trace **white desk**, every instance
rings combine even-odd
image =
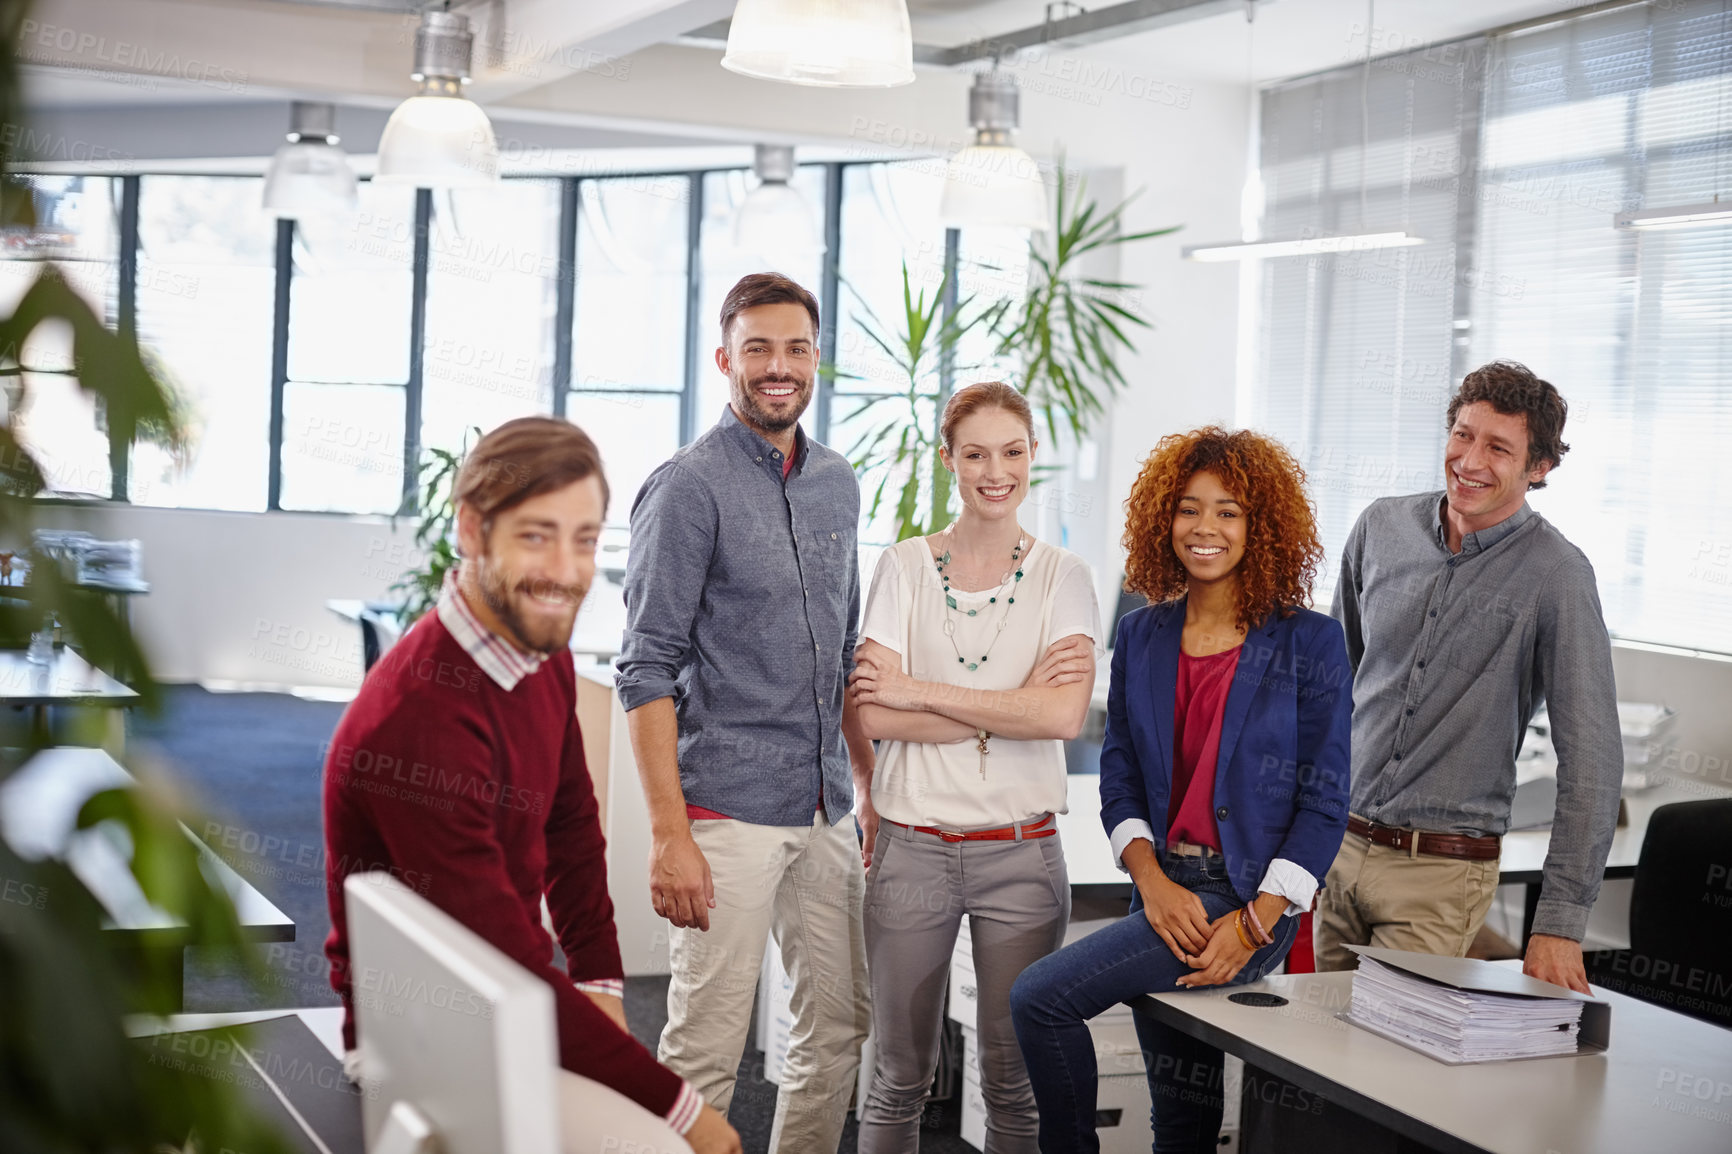
[[[121,951],[160,953],[178,970],[183,966],[189,931],[184,923],[150,903],[130,868],[130,852],[101,826],[78,830],[77,816],[85,801],[100,791],[137,785],[131,775],[102,750],[61,746],[39,752],[0,784],[0,834],[17,853],[29,860],[63,860],[102,907],[107,920],[104,928]],[[205,876],[228,893],[244,935],[252,941],[295,941],[295,923],[183,825],[182,830],[197,850]]]
[[[145,1016],[130,1016],[124,1020],[124,1030],[127,1037],[148,1037],[161,1034],[182,1033],[251,1024],[291,1015],[300,1018],[325,1048],[340,1061],[343,1056],[342,1033],[343,1009],[340,1005],[294,1009],[279,1009],[218,1013],[184,1013],[165,1018]]]
[[[1280,1077],[1435,1150],[1476,1154],[1723,1154],[1732,1149],[1732,1032],[1596,987],[1593,993],[1613,1004],[1610,1049],[1604,1054],[1451,1067],[1338,1019],[1350,999],[1351,973],[1276,976],[1237,989],[1160,994],[1142,1000],[1158,1019]],[[1229,994],[1260,990],[1290,999],[1286,1007],[1262,1008],[1234,1004]]]

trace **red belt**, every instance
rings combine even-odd
[[[1367,821],[1355,815],[1349,815],[1348,830],[1350,834],[1367,838],[1371,843],[1401,850],[1411,850],[1417,843],[1417,853],[1476,861],[1497,860],[1501,855],[1500,838],[1493,836],[1474,836],[1417,831],[1381,825]]]
[[[950,831],[933,827],[911,826],[884,819],[890,825],[937,837],[948,843],[971,841],[1007,841],[1018,840],[1018,826],[1014,825],[975,831]],[[1053,815],[1049,814],[1037,820],[1020,826],[1022,840],[1038,839],[1054,835],[1059,831],[1051,824],[1054,820]]]

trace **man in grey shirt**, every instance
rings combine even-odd
[[[1507,830],[1515,784],[1514,760],[1533,712],[1545,702],[1557,757],[1557,805],[1524,972],[1586,993],[1580,941],[1599,889],[1618,809],[1623,760],[1609,642],[1588,558],[1525,502],[1569,448],[1561,440],[1567,407],[1555,388],[1519,364],[1495,361],[1468,374],[1449,407],[1444,491],[1378,500],[1361,515],[1346,543],[1332,613],[1342,622],[1355,672],[1350,828],[1327,879],[1316,922],[1316,959],[1320,971],[1351,967],[1350,943],[1464,956],[1482,924],[1497,887],[1500,837]]]
[[[650,889],[655,911],[671,923],[668,1016],[658,1056],[725,1115],[731,1101],[767,938],[772,931],[793,984],[789,1042],[769,1149],[794,1154],[837,1150],[869,1020],[861,914],[865,880],[852,810],[854,785],[869,790],[874,756],[846,698],[860,603],[856,534],[860,500],[854,472],[845,457],[809,439],[798,425],[817,378],[818,305],[811,293],[785,277],[766,273],[744,277],[724,300],[716,365],[729,378],[731,402],[718,423],[650,474],[634,502],[625,587],[628,621],[616,684],[627,720],[651,821]]]

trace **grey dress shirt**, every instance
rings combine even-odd
[[[1616,822],[1622,775],[1622,751],[1609,642],[1591,565],[1584,554],[1527,505],[1498,525],[1464,536],[1459,555],[1448,550],[1441,491],[1376,500],[1359,518],[1346,543],[1332,611],[1344,627],[1354,672],[1351,812],[1389,826],[1474,835],[1506,833],[1515,785],[1515,758],[1532,715],[1545,702],[1557,755],[1557,806],[1533,931],[1580,940],[1599,889]]]
[[[852,812],[851,772],[840,728],[845,682],[856,640],[860,593],[856,538],[860,499],[857,481],[847,458],[798,432],[793,470],[784,482],[782,454],[725,409],[719,422],[651,473],[633,503],[625,589],[627,624],[615,686],[626,711],[671,695],[678,713],[680,778],[687,802],[754,825],[809,826],[820,803],[831,825]]]

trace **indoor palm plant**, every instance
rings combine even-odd
[[[951,269],[931,296],[912,289],[908,267],[903,264],[903,312],[891,327],[862,303],[853,320],[907,383],[899,393],[864,398],[850,416],[876,418],[849,449],[850,459],[872,488],[867,517],[875,516],[888,499],[895,502],[897,540],[938,531],[950,522],[951,477],[938,460],[939,423],[948,379],[957,371],[980,366],[954,364],[965,336],[982,332],[991,351],[986,361],[1026,394],[1046,436],[1084,438],[1113,396],[1127,384],[1120,360],[1135,350],[1134,333],[1152,326],[1129,302],[1141,286],[1091,275],[1082,270],[1092,254],[1175,232],[1178,226],[1133,232],[1123,230],[1123,215],[1132,197],[1107,210],[1088,197],[1085,181],[1069,175],[1062,164],[1057,169],[1053,232],[1030,239],[1027,287],[994,300],[954,299]],[[831,376],[844,376],[830,365]]]

